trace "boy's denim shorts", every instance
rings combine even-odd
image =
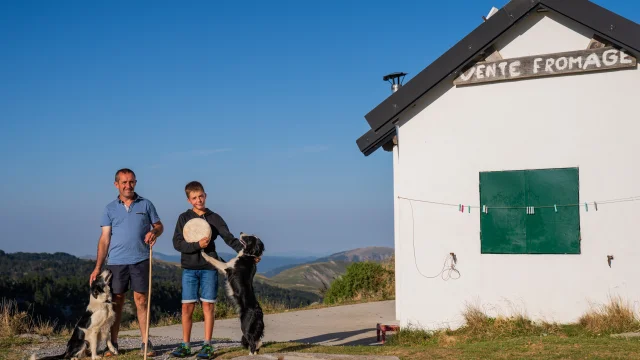
[[[217,298],[218,286],[218,274],[216,270],[199,270],[183,269],[182,276],[182,303],[195,303],[199,298],[202,302],[215,303]],[[198,297],[198,293],[201,295]]]

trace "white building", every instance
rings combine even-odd
[[[380,148],[392,152],[394,178],[396,277],[396,316],[402,326],[412,324],[428,328],[457,327],[463,324],[461,315],[467,303],[481,306],[490,315],[525,312],[531,319],[574,323],[593,304],[606,303],[611,295],[620,295],[640,311],[640,116],[640,73],[635,62],[640,53],[640,25],[585,0],[513,0],[499,10],[491,12],[485,22],[364,116],[372,129],[356,141],[362,153],[368,155]],[[451,270],[452,253],[456,255],[455,272]]]

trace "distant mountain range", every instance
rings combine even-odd
[[[316,257],[299,257],[277,256],[270,256],[266,255],[262,257],[258,267],[258,272],[261,273],[271,271],[278,268],[289,266],[289,267],[316,260]],[[162,260],[168,262],[179,264],[181,258],[179,253],[170,255],[153,251],[153,255],[154,259]],[[226,261],[236,256],[235,254],[219,252],[218,255]],[[82,259],[95,260],[95,255],[86,255],[81,257]]]
[[[272,278],[286,270],[296,267],[303,264],[313,264],[331,262],[342,262],[347,263],[351,262],[374,261],[383,261],[390,258],[394,255],[394,249],[386,247],[363,247],[333,254],[327,257],[319,258],[296,264],[288,264],[268,270],[261,270],[260,273],[269,278]]]
[[[394,249],[385,247],[365,247],[342,252],[331,255],[327,257],[317,259],[303,264],[292,265],[288,265],[271,270],[256,276],[256,280],[272,286],[321,294],[326,290],[335,279],[345,273],[349,264],[355,262],[371,261],[380,262],[391,259],[394,255]]]
[[[364,247],[336,253],[322,258],[308,257],[263,256],[258,266],[257,281],[266,285],[287,289],[322,294],[323,289],[327,288],[335,278],[345,273],[348,265],[354,262],[370,261],[381,262],[394,257],[394,249],[386,247]],[[155,259],[176,264],[180,264],[180,255],[170,255],[154,252]],[[236,255],[228,253],[218,253],[222,258],[227,261]],[[84,259],[95,259],[95,256],[85,256]]]

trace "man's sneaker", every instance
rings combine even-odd
[[[103,353],[104,358],[105,357],[108,357],[117,355],[110,351],[108,347],[106,347]],[[119,351],[118,345],[117,343],[113,343],[113,345],[116,351]]]
[[[149,339],[148,343],[147,352],[146,356],[151,357],[156,356],[156,354],[153,348],[152,342]],[[143,357],[144,356],[145,344],[143,343],[141,343],[141,348],[140,353]]]
[[[171,354],[171,356],[179,358],[187,357],[192,355],[191,349],[187,344],[183,343],[181,343]]]
[[[204,344],[197,356],[198,359],[212,359],[214,355],[214,351],[213,347],[209,344]]]

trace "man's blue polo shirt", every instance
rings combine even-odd
[[[152,224],[157,223],[160,219],[153,204],[148,200],[136,194],[135,199],[128,209],[119,197],[107,205],[104,210],[101,221],[101,226],[111,226],[111,238],[108,256],[107,265],[127,265],[134,264],[149,259],[149,245],[144,242],[145,235],[152,229]]]

